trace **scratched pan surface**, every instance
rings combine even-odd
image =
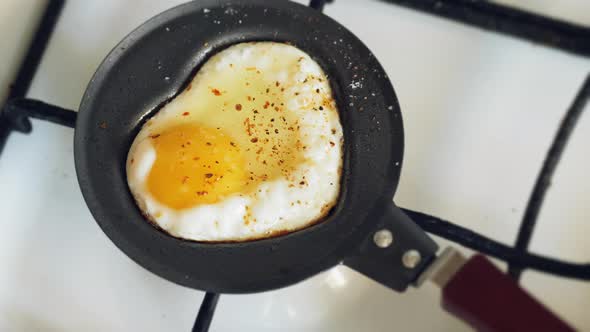
[[[75,151],[76,170],[83,195],[94,217],[107,236],[127,255],[140,265],[157,275],[184,286],[215,292],[242,293],[269,290],[293,284],[337,264],[350,261],[350,266],[370,275],[372,253],[366,243],[376,229],[386,223],[395,228],[400,218],[391,202],[399,177],[403,153],[403,131],[400,110],[393,88],[382,67],[362,42],[349,31],[332,19],[308,7],[285,1],[205,1],[191,2],[171,9],[151,19],[129,34],[103,61],[88,86],[80,106],[75,135]],[[159,231],[146,221],[135,204],[126,184],[125,163],[128,150],[141,125],[158,110],[159,106],[179,93],[205,61],[215,53],[233,44],[246,41],[270,41],[287,42],[305,51],[320,64],[329,76],[344,130],[345,152],[341,191],[338,204],[324,221],[306,229],[279,237],[244,243],[207,244],[180,240]],[[385,277],[395,280],[389,287],[402,290],[416,275],[396,266]],[[396,239],[396,244],[381,259],[389,259],[417,242],[411,237]],[[434,252],[435,245],[427,240],[425,246]],[[416,228],[410,233],[422,236]],[[384,276],[371,276],[377,281]]]

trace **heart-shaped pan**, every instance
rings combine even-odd
[[[290,285],[342,262],[394,290],[404,290],[434,257],[437,245],[392,203],[401,168],[404,142],[400,109],[391,83],[376,58],[358,38],[334,20],[310,8],[286,1],[238,0],[219,1],[205,0],[181,5],[152,18],[130,34],[106,57],[89,84],[80,106],[75,133],[75,158],[77,175],[83,195],[94,217],[107,236],[128,256],[151,272],[181,285],[212,292],[239,293],[263,291]],[[278,237],[243,243],[198,243],[174,238],[157,229],[145,220],[132,198],[126,182],[125,163],[129,147],[142,124],[156,112],[162,104],[180,92],[210,56],[231,45],[247,41],[272,41],[289,43],[305,51],[320,64],[329,77],[344,130],[344,165],[338,204],[322,222],[302,230]],[[403,256],[413,253],[413,264],[402,264]],[[376,245],[375,236],[385,236],[384,245]]]

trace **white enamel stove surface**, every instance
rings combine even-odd
[[[509,38],[488,33],[376,1],[336,0],[325,12],[352,30],[372,49],[391,77],[402,107],[406,131],[406,156],[396,201],[401,205],[445,217],[508,244],[513,242],[526,200],[556,126],[590,68],[590,61]],[[0,331],[131,331],[189,331],[204,293],[180,287],[155,276],[136,265],[114,246],[96,225],[85,205],[76,182],[72,149],[73,130],[35,121],[32,135],[12,134],[0,161]],[[439,291],[430,285],[402,294],[395,293],[343,267],[338,267],[292,287],[262,294],[221,297],[211,331],[469,331],[468,327],[438,309]],[[126,34],[149,17],[181,1],[136,1],[68,1],[29,96],[76,110],[88,81],[103,57]],[[579,261],[590,260],[590,203],[589,160],[586,146],[590,139],[590,117],[585,113],[565,153],[544,206],[532,244],[535,252]],[[524,274],[524,286],[580,330],[590,330],[590,284],[528,272]],[[42,1],[2,1],[2,46],[0,74],[4,88],[23,42],[10,32],[8,22],[32,22]],[[573,1],[519,1],[520,5],[590,25],[590,4],[585,0]]]

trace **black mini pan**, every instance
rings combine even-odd
[[[188,3],[169,10],[151,19],[127,36],[103,61],[89,84],[80,106],[75,133],[75,158],[77,175],[83,195],[95,219],[106,234],[119,248],[140,265],[163,278],[188,287],[219,293],[243,293],[263,291],[291,285],[342,262],[394,290],[404,290],[434,257],[438,246],[393,204],[392,200],[399,178],[403,155],[404,139],[400,108],[390,81],[376,58],[359,39],[337,22],[308,7],[285,1],[219,1],[207,0]],[[174,238],[157,229],[145,220],[130,194],[126,181],[125,162],[129,147],[142,124],[156,112],[161,104],[179,93],[205,61],[213,54],[231,45],[246,41],[273,41],[289,43],[305,51],[320,64],[329,77],[343,126],[345,157],[339,202],[324,221],[300,231],[278,237],[243,243],[197,243]]]

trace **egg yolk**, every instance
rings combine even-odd
[[[179,209],[187,208],[200,204],[208,204],[217,202],[225,196],[242,190],[245,184],[245,161],[239,146],[226,134],[221,129],[189,124],[179,124],[157,134],[150,136],[156,152],[156,158],[148,177],[147,186],[154,198],[172,208]]]

